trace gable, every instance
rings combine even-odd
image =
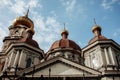
[[[50,65],[47,67],[35,73],[34,76],[44,75],[45,76],[49,75],[49,69],[50,71],[51,69],[50,74],[55,76],[58,75],[83,75],[83,71],[71,66],[67,65],[63,63],[59,62],[60,63],[55,63],[51,65]],[[91,74],[86,72],[87,73],[85,73],[84,71],[84,74]]]
[[[62,57],[58,57],[51,59],[43,62],[33,67],[27,68],[19,72],[18,74],[21,74],[26,73],[26,77],[27,76],[31,77],[33,75],[36,77],[41,77],[39,76],[43,75],[47,77],[49,76],[49,72],[51,76],[58,76],[56,77],[61,76],[70,76],[71,78],[71,74],[73,76],[84,76],[82,75],[91,76],[96,76],[101,74],[101,72],[95,70],[90,68],[83,65],[81,65],[77,63],[71,61]]]

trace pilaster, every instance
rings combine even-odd
[[[13,66],[14,67],[16,67],[18,63],[20,55],[20,51],[18,49],[15,57],[15,60]]]
[[[106,61],[107,62],[106,65],[109,65],[110,63],[108,53],[106,48],[104,48],[105,55]]]

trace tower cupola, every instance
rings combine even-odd
[[[92,31],[94,34],[94,38],[92,38],[89,42],[89,44],[91,44],[95,42],[95,41],[102,40],[106,40],[107,38],[103,36],[102,36],[101,32],[102,30],[101,26],[97,25],[95,19],[94,20],[95,25],[93,26]]]
[[[33,34],[35,33],[34,28],[34,24],[32,20],[28,17],[29,9],[28,10],[25,16],[20,16],[16,18],[13,22],[13,26],[16,26],[23,25],[29,28],[26,30],[30,32]]]
[[[101,34],[102,29],[101,28],[98,24],[97,26],[95,19],[94,20],[95,25],[93,26],[92,31],[93,32],[95,36],[100,36]]]
[[[64,23],[64,28],[62,32],[61,33],[62,39],[67,39],[67,38],[69,34],[70,33],[66,30],[65,25]]]

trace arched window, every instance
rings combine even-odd
[[[27,68],[31,66],[31,62],[32,62],[31,58],[28,58],[26,62],[26,68]]]

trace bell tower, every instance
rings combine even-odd
[[[106,64],[103,64],[105,58],[101,55],[105,54],[100,51],[102,50],[101,47],[102,43],[100,46],[99,42],[100,43],[107,41],[108,39],[101,34],[102,29],[101,26],[97,25],[95,19],[94,20],[95,24],[92,28],[92,32],[94,33],[94,37],[90,40],[88,46],[87,47],[83,49],[83,53],[85,60],[85,65],[98,70],[99,69],[104,65]],[[89,46],[89,50],[88,48]]]
[[[9,28],[9,36],[5,37],[3,41],[4,42],[2,50],[2,54],[5,55],[5,63],[3,69],[3,71],[15,71],[16,66],[17,68],[17,70],[21,70],[25,68],[30,67],[39,63],[43,58],[44,57],[43,50],[39,48],[38,43],[32,38],[35,32],[34,29],[34,24],[32,20],[28,17],[29,9],[28,10],[25,16],[21,16],[17,17]]]
[[[82,50],[85,61],[85,65],[91,68],[98,70],[102,72],[102,76],[104,76],[102,80],[112,80],[112,78],[113,77],[109,78],[106,76],[111,76],[115,77],[118,73],[120,69],[120,49],[119,44],[115,43],[116,42],[111,39],[108,39],[101,34],[102,29],[98,24],[97,26],[96,22],[92,29],[93,34],[94,32],[94,37],[90,40],[88,45]]]

